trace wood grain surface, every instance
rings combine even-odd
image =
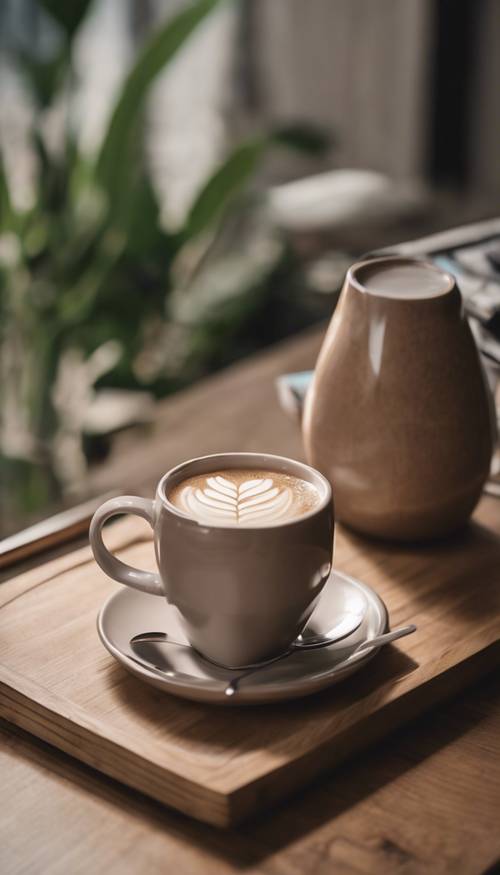
[[[500,678],[488,678],[469,693],[419,719],[361,755],[328,773],[294,798],[246,824],[223,831],[185,817],[142,794],[134,792],[11,725],[0,721],[0,772],[5,803],[0,821],[0,868],[3,875],[166,875],[236,875],[476,875],[497,872],[495,864],[500,857],[498,740],[500,728]]]
[[[249,712],[218,712],[219,715],[208,730],[205,707],[181,702],[143,687],[99,650],[94,631],[95,594],[100,602],[114,585],[86,573],[92,566],[85,548],[35,567],[0,588],[0,663],[23,678],[26,685],[10,716],[23,726],[25,704],[50,687],[51,698],[34,717],[43,723],[64,701],[69,726],[78,712],[84,735],[96,725],[110,727],[111,740],[118,747],[131,728],[119,718],[125,696],[141,745],[134,763],[163,747],[165,733],[176,735],[184,782],[193,767],[192,748],[204,740],[193,766],[210,774],[216,795],[230,791],[232,805],[214,809],[224,822],[248,812],[254,791],[265,797],[259,803],[273,801],[265,777],[288,760],[290,740],[305,721],[300,750],[287,793],[304,780],[310,762],[324,778],[300,798],[230,832],[215,832],[209,826],[190,821],[141,795],[136,794],[6,723],[0,727],[1,767],[5,804],[0,829],[1,872],[483,872],[500,857],[498,739],[500,734],[500,685],[488,680],[466,696],[379,743],[373,752],[357,756],[328,776],[323,767],[331,760],[329,734],[333,714],[352,712],[357,691],[350,685],[277,709],[255,709],[259,714],[249,720]],[[369,708],[382,704],[393,725],[414,715],[421,706],[411,699],[412,678],[427,676],[428,704],[444,695],[450,696],[497,658],[499,510],[494,500],[483,500],[474,524],[463,537],[418,551],[388,548],[344,532],[338,541],[338,566],[371,582],[389,602],[393,624],[414,618],[418,610],[421,633],[379,656],[372,673],[361,676],[365,723],[373,722]],[[317,337],[286,344],[165,404],[152,443],[118,452],[115,471],[147,483],[180,458],[213,449],[265,449],[301,456],[298,434],[276,407],[271,378],[282,371],[312,364]],[[73,628],[72,670],[56,646],[49,626],[39,627],[40,612],[58,606],[61,589],[70,622],[63,622],[60,634],[68,639]],[[110,539],[120,542],[129,560],[135,561],[151,548],[133,523],[110,528]],[[226,746],[228,714],[246,772],[241,796]],[[433,625],[441,648],[430,669],[422,656],[430,645]],[[158,708],[176,715],[167,728],[153,725]],[[23,604],[22,642],[12,632],[11,622]],[[56,745],[74,744],[66,725],[50,740]],[[215,442],[211,434],[212,411],[225,404],[225,427],[214,417]],[[341,757],[351,746],[351,724],[347,718]],[[448,667],[468,656],[466,676]],[[97,669],[98,685],[89,683],[89,671]],[[181,441],[184,414],[191,426]],[[258,414],[262,404],[267,413],[265,425]],[[393,724],[395,703],[404,703]],[[91,709],[92,721],[77,709]],[[380,732],[367,733],[372,742]]]

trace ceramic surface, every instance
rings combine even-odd
[[[321,350],[304,409],[303,433],[308,461],[328,477],[334,490],[336,518],[364,533],[391,539],[410,540],[441,536],[463,525],[474,509],[488,475],[495,439],[495,423],[492,399],[454,278],[443,272],[445,292],[430,297],[400,298],[365,289],[362,280],[366,266],[384,262],[405,266],[415,265],[415,259],[387,258],[358,263],[350,269]]]
[[[155,650],[155,663],[162,665],[166,674],[161,677],[134,661],[134,654],[129,643],[133,636],[146,631],[164,631],[179,643],[188,643],[176,610],[146,594],[128,589],[119,590],[104,605],[98,617],[98,631],[104,646],[126,669],[147,683],[174,695],[199,701],[228,705],[253,704],[273,702],[312,694],[344,679],[364,666],[377,652],[376,647],[349,658],[356,646],[368,637],[375,637],[388,629],[388,614],[383,601],[370,587],[342,573],[332,572],[307,627],[316,632],[323,632],[332,626],[335,618],[345,611],[366,611],[362,625],[348,638],[323,650],[295,654],[250,676],[242,682],[237,695],[232,699],[225,695],[224,690],[235,671],[220,669],[200,657],[192,648],[164,644]]]

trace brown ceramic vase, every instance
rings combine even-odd
[[[487,383],[454,278],[432,265],[410,259],[388,258],[359,262],[350,269],[321,350],[304,411],[303,431],[308,461],[326,475],[332,484],[337,519],[361,532],[388,539],[411,540],[442,536],[463,525],[474,509],[488,475],[495,438],[495,420]],[[414,267],[436,273],[428,278],[437,285],[429,296],[408,286],[397,291],[373,288],[375,271],[390,267],[404,268],[398,275],[410,274]]]

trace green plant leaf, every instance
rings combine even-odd
[[[198,0],[171,19],[157,32],[143,49],[133,68],[129,74],[114,110],[97,159],[97,177],[112,199],[118,193],[121,187],[126,186],[129,169],[127,160],[131,143],[134,125],[146,93],[152,81],[183,45],[197,26],[218,4],[221,0]]]
[[[269,143],[266,139],[258,138],[236,147],[203,186],[196,197],[191,207],[181,234],[184,240],[189,240],[206,230],[226,209],[228,205],[245,187],[253,175],[266,147]]]
[[[215,171],[202,187],[190,208],[184,227],[181,232],[181,238],[185,242],[206,231],[213,222],[220,218],[234,198],[245,189],[255,172],[259,163],[270,148],[280,146],[315,155],[321,154],[327,149],[329,142],[327,134],[320,128],[311,125],[298,123],[272,130],[267,135],[253,139],[236,147]]]
[[[14,223],[14,213],[11,200],[9,188],[2,155],[0,151],[0,230],[7,230],[11,229]]]
[[[307,123],[301,123],[296,123],[277,128],[272,132],[271,136],[276,145],[280,145],[313,155],[321,155],[326,153],[332,144],[332,139],[328,131],[321,127]]]
[[[134,257],[140,264],[145,259],[153,258],[155,264],[164,264],[165,273],[167,273],[169,256],[172,248],[169,235],[162,227],[160,221],[160,209],[157,197],[150,179],[145,175],[138,178],[132,190],[128,213],[121,216],[117,223],[118,227],[124,230],[127,236],[127,254]]]
[[[56,157],[50,154],[47,148],[41,127],[33,127],[32,132],[32,142],[34,153],[38,161],[37,205],[39,211],[49,213],[55,218],[64,208],[67,203],[67,177],[70,167],[70,162],[65,157]]]
[[[58,24],[64,31],[68,39],[71,40],[75,34],[81,22],[85,16],[92,0],[38,0],[39,3]]]
[[[49,60],[39,60],[23,50],[18,50],[16,57],[19,69],[39,108],[44,109],[48,107],[53,100],[61,85],[68,66],[68,55],[65,45],[62,50],[54,57]]]
[[[118,261],[125,251],[126,239],[124,235],[115,230],[108,230],[103,236],[99,250],[95,254],[89,266],[70,290],[61,297],[58,307],[58,317],[62,326],[66,328],[79,325],[89,317],[101,291]]]

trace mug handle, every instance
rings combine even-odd
[[[96,562],[107,575],[121,583],[146,593],[160,596],[164,596],[160,575],[155,572],[150,572],[134,568],[118,559],[108,550],[103,541],[102,534],[102,527],[107,520],[116,514],[134,514],[146,520],[154,530],[154,504],[153,500],[132,496],[120,496],[110,499],[102,504],[94,514],[91,521],[89,533],[90,543]]]

